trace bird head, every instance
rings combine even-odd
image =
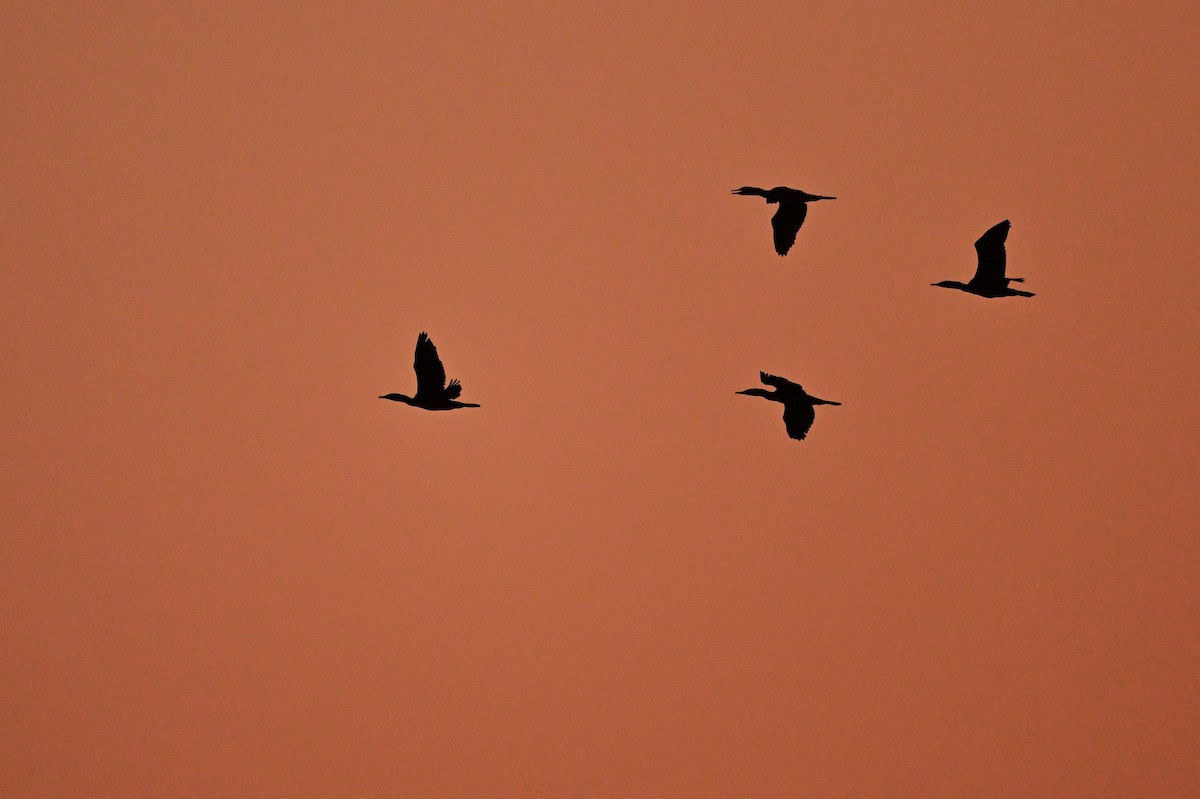
[[[761,388],[751,388],[751,389],[734,392],[738,394],[768,398],[769,399],[773,397],[774,392],[769,392]]]
[[[967,285],[959,281],[947,280],[943,280],[943,281],[932,283],[931,286],[959,289],[965,289]]]
[[[402,394],[396,393],[389,393],[389,394],[380,396],[379,398],[411,404],[412,398]]]

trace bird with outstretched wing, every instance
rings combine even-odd
[[[737,195],[763,197],[768,204],[778,204],[778,208],[772,219],[773,235],[775,250],[781,256],[786,255],[794,245],[799,231],[806,218],[808,203],[823,200],[832,200],[836,197],[809,194],[803,191],[783,186],[775,187],[769,190],[752,186],[744,186],[730,192]]]
[[[1006,240],[1011,227],[1010,220],[1004,220],[988,229],[975,243],[977,258],[977,268],[972,278],[966,283],[953,280],[945,280],[930,284],[936,287],[949,288],[988,298],[1010,297],[1014,296],[1033,297],[1034,293],[1011,288],[1010,283],[1024,283],[1024,278],[1011,278],[1006,276]]]
[[[757,388],[736,392],[740,394],[762,397],[784,405],[783,421],[789,437],[796,440],[804,440],[815,419],[814,406],[819,404],[838,405],[842,403],[825,400],[808,395],[800,385],[781,377],[760,371],[760,382],[774,388],[773,393]]]
[[[413,368],[417,378],[417,392],[411,397],[396,393],[384,395],[379,398],[396,401],[428,410],[448,410],[465,407],[480,407],[475,404],[458,402],[457,398],[462,394],[462,385],[457,379],[446,383],[446,373],[436,348],[426,332],[421,332],[418,337],[414,354]]]

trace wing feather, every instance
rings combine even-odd
[[[781,390],[798,389],[802,390],[801,386],[790,381],[784,378],[760,371],[760,380],[763,384],[775,387],[777,389]]]
[[[783,418],[787,432],[790,438],[797,440],[804,440],[815,419],[815,411],[812,405],[802,402],[785,403]]]
[[[798,233],[805,219],[807,211],[807,204],[803,202],[780,202],[778,209],[772,219],[775,249],[780,256],[786,255],[794,244]]]
[[[970,282],[977,285],[990,286],[998,285],[1002,288],[1007,285],[1005,281],[1006,257],[1005,242],[1012,223],[1008,220],[1004,220],[991,228],[980,237],[975,243],[978,259],[977,271]]]
[[[426,333],[422,332],[419,336],[416,344],[413,367],[417,377],[417,388],[416,397],[435,397],[444,395],[446,380],[446,373],[435,346]]]

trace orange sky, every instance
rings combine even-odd
[[[1197,215],[1200,209],[1194,2],[1053,4],[1028,1],[977,11],[972,3],[360,3],[297,11],[295,3],[9,3],[0,14],[4,357],[0,643],[0,796],[59,797],[713,797],[1183,797],[1200,782],[1200,544],[1197,535]],[[476,410],[432,415],[376,398],[413,389],[412,344],[427,329]],[[974,239],[1009,217],[1009,268],[1037,298],[990,301],[928,285],[971,276]],[[737,395],[765,368],[845,405],[821,409],[808,441],[788,440],[776,405]],[[728,193],[743,185],[788,185],[840,199],[815,205],[790,257],[772,253],[768,205]]]

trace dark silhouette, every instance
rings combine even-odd
[[[776,187],[769,190],[750,186],[732,190],[732,194],[760,196],[765,198],[768,204],[778,204],[779,208],[772,219],[775,249],[780,256],[786,255],[793,245],[806,216],[808,202],[823,200],[833,200],[837,197],[812,195],[800,190],[784,187]]]
[[[782,403],[784,407],[783,419],[789,436],[794,439],[801,440],[805,438],[815,419],[814,405],[841,405],[841,403],[821,399],[808,395],[801,386],[779,377],[760,371],[760,381],[764,384],[774,387],[775,391],[769,392],[764,389],[756,388],[740,391],[735,393],[765,398],[769,400]]]
[[[941,287],[952,288],[989,298],[1016,296],[1033,297],[1033,293],[1009,288],[1008,284],[1012,282],[1024,282],[1023,278],[1005,278],[1006,260],[1005,243],[1011,224],[1008,219],[988,229],[975,243],[978,259],[977,271],[969,282],[965,284],[957,281],[942,281],[931,285]]]
[[[451,380],[447,386],[445,370],[434,345],[426,333],[422,332],[419,336],[416,344],[413,367],[417,377],[417,390],[415,396],[411,397],[396,393],[384,395],[379,398],[402,402],[412,406],[428,410],[447,410],[470,407],[481,407],[476,404],[464,403],[456,401],[461,393],[461,385],[458,380]]]

